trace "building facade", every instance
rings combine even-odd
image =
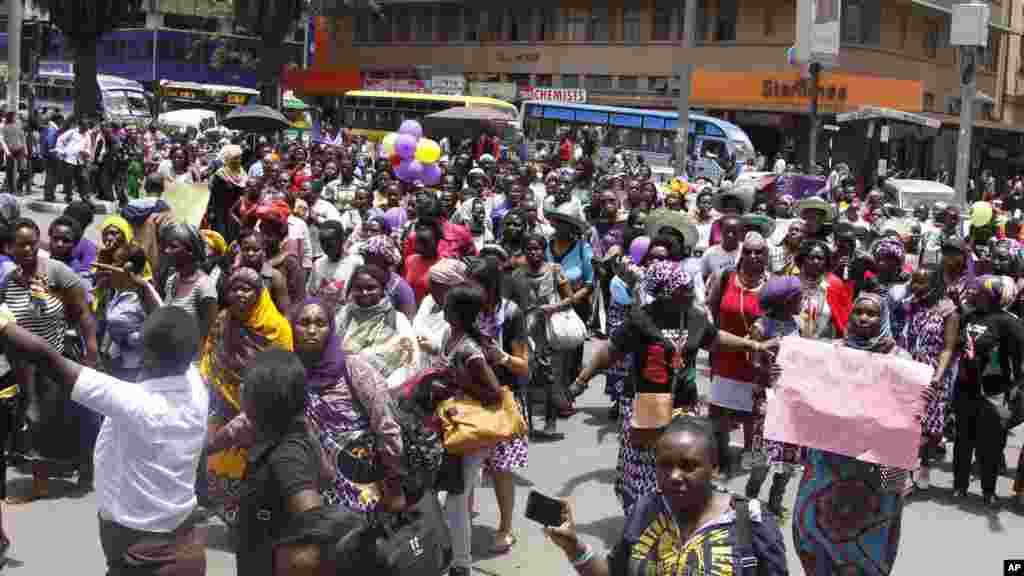
[[[698,0],[697,46],[687,51],[679,48],[683,27],[682,0],[564,0],[540,3],[525,1],[495,7],[475,2],[392,2],[379,14],[361,14],[345,25],[352,31],[335,39],[339,59],[360,65],[363,87],[432,91],[432,78],[441,78],[438,90],[464,89],[467,93],[516,99],[529,98],[537,88],[552,88],[576,98],[583,92],[588,103],[671,109],[676,106],[679,65],[688,62],[697,67],[691,86],[691,106],[741,125],[762,153],[787,152],[800,159],[807,144],[809,98],[806,68],[789,63],[788,50],[795,42],[796,0]],[[953,167],[960,98],[959,50],[949,44],[952,0],[841,0],[842,46],[838,67],[822,73],[819,108],[829,123],[835,114],[873,106],[926,115],[941,122],[941,130],[926,130],[913,126],[892,128],[892,163],[923,175]],[[1024,123],[1024,45],[1017,30],[1024,29],[1024,0],[992,0],[992,21],[988,47],[981,51],[977,82],[981,95],[975,140],[979,148],[1004,149],[1009,160],[1023,142],[1015,125]],[[852,130],[844,149],[862,148],[863,131]],[[823,135],[820,150],[828,145]]]

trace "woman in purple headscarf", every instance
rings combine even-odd
[[[386,510],[398,510],[405,507],[400,481],[400,468],[403,449],[401,431],[393,413],[386,384],[379,372],[358,355],[346,355],[330,307],[319,298],[309,297],[297,308],[291,318],[294,334],[294,349],[306,368],[308,398],[306,412],[310,431],[322,447],[321,461],[322,477],[329,483],[321,492],[325,502],[359,512],[371,512],[379,506]],[[230,447],[245,447],[253,442],[255,430],[243,412],[218,431],[206,448],[212,454]]]
[[[325,501],[357,511],[370,512],[380,503],[386,508],[393,509],[402,498],[400,480],[400,459],[403,447],[400,429],[392,411],[386,383],[380,373],[358,355],[347,355],[343,350],[332,312],[318,298],[308,298],[295,312],[292,318],[295,337],[295,350],[306,367],[308,392],[307,417],[331,464],[328,477],[334,481],[324,492]],[[358,471],[345,469],[352,459],[337,456],[353,444],[366,446],[370,452],[369,458],[384,480],[378,485],[359,477]]]

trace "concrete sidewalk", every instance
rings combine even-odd
[[[67,206],[67,202],[63,201],[64,196],[62,192],[55,193],[56,200],[51,202],[44,199],[43,187],[44,179],[42,174],[36,174],[33,179],[31,195],[23,196],[18,196],[19,203],[23,212],[28,211],[51,214],[62,214]],[[101,200],[92,197],[91,202],[96,208],[96,215],[104,215],[115,214],[119,211],[117,202]]]

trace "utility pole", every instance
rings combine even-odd
[[[687,173],[689,126],[689,105],[693,68],[689,51],[696,46],[696,28],[697,0],[683,0],[684,22],[680,47],[680,71],[678,110],[679,119],[677,129],[675,154],[676,158],[675,175],[681,178],[685,178]]]
[[[806,174],[815,174],[815,168],[817,165],[817,154],[819,127],[820,120],[818,112],[819,90],[819,84],[821,65],[819,62],[813,61],[809,64],[810,72],[809,103],[809,119],[810,129],[808,153],[808,163],[806,169]]]
[[[956,201],[959,206],[967,206],[967,195],[971,169],[971,144],[974,120],[974,104],[977,91],[976,78],[978,52],[976,48],[987,46],[990,20],[990,5],[983,3],[969,3],[953,5],[953,25],[950,32],[950,44],[960,47],[961,98],[960,121],[960,130],[958,135],[955,183]]]
[[[976,93],[976,60],[977,50],[976,46],[960,45],[961,72],[962,76],[961,83],[960,129],[957,142],[957,153],[955,179],[956,198],[958,205],[963,206],[967,205],[967,193],[969,185],[971,166],[971,152],[974,116],[974,104]]]
[[[8,0],[8,72],[8,92],[7,110],[17,113],[19,109],[21,70],[21,49],[22,31],[24,11],[23,0]]]

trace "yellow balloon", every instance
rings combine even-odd
[[[398,137],[398,133],[393,132],[388,134],[383,138],[382,143],[383,148],[385,153],[388,157],[392,156],[395,152],[395,145]]]
[[[991,204],[987,202],[977,202],[972,206],[971,219],[972,226],[979,227],[989,224],[992,220],[993,212]]]
[[[421,138],[418,143],[415,154],[415,159],[423,164],[431,164],[437,162],[441,156],[441,149],[439,145],[436,141],[426,138]]]

